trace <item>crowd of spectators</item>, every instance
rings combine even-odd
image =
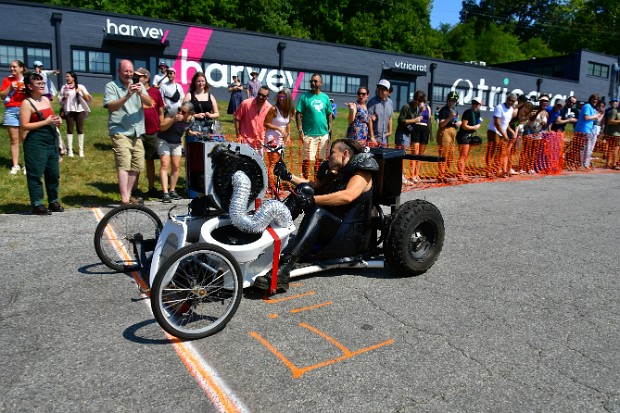
[[[118,79],[106,84],[104,106],[109,112],[108,127],[114,153],[122,204],[142,203],[143,199],[137,190],[140,173],[146,164],[149,197],[168,202],[181,197],[176,191],[184,134],[188,140],[213,136],[219,116],[218,104],[203,73],[196,71],[186,94],[176,80],[176,71],[162,60],[153,79],[146,67],[135,70],[130,60],[121,60],[118,69]],[[620,115],[617,98],[611,98],[608,107],[595,93],[585,102],[579,102],[575,96],[550,102],[550,96],[541,93],[533,102],[523,95],[508,94],[505,101],[495,107],[487,128],[485,176],[491,178],[540,173],[541,153],[551,135],[566,144],[564,162],[568,169],[591,170],[594,149],[599,144],[607,168],[619,170]],[[310,81],[310,90],[300,96],[295,104],[290,90],[283,88],[278,91],[273,106],[269,101],[269,88],[261,83],[258,72],[253,70],[249,81],[245,85],[234,75],[228,89],[231,94],[227,110],[233,117],[237,141],[248,144],[259,153],[265,155],[268,172],[268,195],[277,194],[272,170],[285,149],[292,146],[291,123],[295,119],[301,146],[301,174],[306,180],[328,156],[336,105],[322,89],[321,74],[312,74]],[[423,91],[416,91],[412,100],[400,108],[394,139],[395,146],[413,154],[423,155],[430,140],[437,138],[438,182],[448,182],[453,169],[459,181],[470,181],[466,168],[472,146],[484,142],[477,134],[483,123],[480,112],[481,102],[474,98],[461,116],[458,110],[459,93],[451,92],[444,107],[438,107],[434,115],[437,131],[433,133],[433,114]],[[346,137],[364,146],[387,147],[392,131],[394,108],[391,98],[392,88],[388,80],[380,79],[371,98],[369,88],[362,86],[358,88],[356,101],[345,104],[348,109]],[[0,95],[5,105],[4,124],[9,132],[13,165],[9,173],[16,174],[23,169],[19,164],[19,142],[25,130],[20,123],[19,110],[30,91],[24,87],[24,76],[29,73],[21,61],[10,63],[11,74],[2,81]],[[88,115],[92,99],[85,86],[79,83],[76,73],[69,70],[65,75],[66,82],[58,94],[63,119],[67,122],[67,144],[69,156],[73,156],[73,129],[77,128],[79,157],[84,157],[84,121]],[[59,72],[53,70],[45,71],[41,62],[36,61],[34,72],[42,78],[42,95],[49,101],[55,97],[55,86],[48,76]],[[403,174],[403,185],[420,184],[420,161],[413,161],[409,178]],[[156,189],[155,159],[160,159],[159,179],[162,191]],[[52,204],[57,202],[57,185],[52,178]],[[41,199],[35,199],[32,207],[41,207]],[[564,135],[568,125],[572,129],[573,135]],[[48,180],[49,173],[35,165]],[[38,180],[40,187],[41,177],[32,176],[29,182]]]

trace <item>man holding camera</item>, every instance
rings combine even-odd
[[[104,106],[108,111],[108,127],[115,156],[115,162],[118,172],[119,189],[121,197],[121,205],[141,203],[142,199],[130,196],[138,175],[144,166],[144,150],[141,135],[145,133],[143,105],[149,106],[153,103],[151,98],[144,90],[138,78],[134,78],[134,70],[133,63],[128,60],[121,60],[117,71],[118,75],[117,80],[109,82],[105,87]]]

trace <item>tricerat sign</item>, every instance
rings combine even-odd
[[[107,35],[119,35],[131,37],[138,37],[156,39],[163,39],[165,33],[164,29],[153,27],[136,25],[122,24],[112,22],[111,19],[107,19],[105,29]]]
[[[540,93],[534,90],[526,93],[521,89],[517,88],[513,89],[508,89],[509,80],[506,78],[504,82],[506,86],[494,86],[486,85],[486,80],[482,77],[475,87],[471,80],[459,78],[452,84],[451,91],[458,91],[460,97],[459,102],[466,104],[470,103],[472,99],[489,104],[495,102],[495,97],[499,96],[499,102],[504,102],[507,94],[512,93],[519,95],[525,94],[531,100],[537,100]],[[571,91],[567,94],[559,94],[551,95],[550,100],[552,104],[557,99],[565,100],[568,96],[572,96],[575,92]],[[483,104],[479,110],[485,111],[493,108]],[[488,92],[488,99],[483,98],[486,92]]]

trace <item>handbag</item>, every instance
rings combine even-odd
[[[476,135],[472,135],[469,139],[470,143],[470,145],[478,145],[482,144],[482,139],[481,137]]]
[[[59,113],[59,115],[61,118],[62,119],[66,119],[66,113],[64,109],[65,108],[61,106]]]

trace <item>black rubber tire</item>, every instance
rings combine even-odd
[[[434,205],[426,201],[420,200],[413,200],[401,205],[396,211],[391,222],[384,248],[385,258],[388,264],[398,276],[417,276],[427,271],[435,262],[439,256],[443,246],[445,231],[442,215]]]
[[[116,271],[123,272],[132,271],[140,269],[140,261],[134,242],[136,234],[141,234],[145,241],[152,241],[157,239],[163,227],[161,220],[155,212],[142,205],[125,205],[110,210],[97,225],[94,237],[94,244],[97,255],[106,266]]]
[[[176,337],[190,340],[208,337],[222,330],[235,314],[241,300],[243,288],[243,280],[240,268],[237,262],[229,252],[218,246],[205,243],[197,243],[183,247],[171,255],[160,267],[154,279],[150,295],[152,311],[156,320],[165,331]]]

